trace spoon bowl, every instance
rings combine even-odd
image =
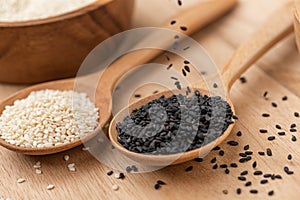
[[[232,85],[241,75],[244,72],[257,60],[274,45],[293,31],[293,21],[292,10],[293,2],[287,2],[284,6],[280,8],[268,18],[266,23],[247,41],[240,46],[227,63],[221,70],[221,76],[225,87],[226,97],[226,101],[230,106],[234,114],[234,107],[229,98],[229,93]],[[225,140],[230,133],[234,126],[232,123],[223,133],[223,134],[212,142],[202,147],[189,151],[177,154],[159,155],[151,155],[136,153],[128,150],[119,143],[117,139],[118,134],[116,126],[116,122],[121,122],[126,115],[128,115],[128,109],[130,113],[135,109],[144,105],[152,100],[156,99],[162,95],[168,97],[172,95],[175,91],[163,91],[163,92],[149,96],[133,103],[129,107],[122,110],[113,118],[109,128],[109,137],[115,147],[126,156],[142,164],[153,166],[164,166],[177,164],[199,157],[203,157],[216,146]],[[200,91],[200,93],[210,96],[210,93],[206,90],[202,89],[203,83],[197,83],[192,87]],[[196,84],[200,87],[195,87]]]
[[[173,165],[188,161],[198,157],[203,157],[209,153],[214,147],[218,145],[229,135],[231,131],[235,124],[230,124],[225,132],[219,137],[215,140],[199,148],[185,152],[181,153],[166,155],[154,155],[137,153],[130,151],[125,148],[119,143],[117,138],[118,132],[116,128],[116,124],[123,121],[124,117],[130,113],[134,110],[137,109],[151,101],[156,99],[162,96],[169,97],[175,94],[180,94],[185,95],[185,92],[181,90],[167,90],[145,97],[123,109],[114,117],[110,124],[109,129],[109,138],[113,145],[126,156],[131,159],[139,163],[146,165],[156,166],[160,166]],[[211,94],[206,90],[195,88],[191,90],[198,90],[202,96],[203,95],[211,96]],[[222,99],[227,101],[231,108],[234,114],[234,108],[232,103],[230,99],[226,98],[227,99]]]

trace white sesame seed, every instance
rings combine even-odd
[[[26,181],[27,180],[23,178],[19,178],[17,181],[17,183],[22,183]]]
[[[75,167],[75,163],[71,163],[67,165],[69,167],[67,168],[71,168]]]
[[[66,144],[79,139],[94,130],[98,124],[98,110],[90,99],[83,93],[79,93],[72,91],[44,90],[31,92],[27,98],[19,100],[16,100],[12,106],[6,106],[0,117],[0,138],[11,144],[18,146],[29,148],[37,147],[38,148],[51,147]]]
[[[87,147],[83,147],[82,149],[83,151],[87,151],[91,148]]]
[[[64,160],[67,161],[68,161],[70,157],[68,156],[70,155],[64,155]]]
[[[55,186],[51,184],[50,183],[47,187],[47,190],[51,190],[55,188]]]
[[[42,174],[42,171],[40,169],[36,169],[35,172],[37,174]]]
[[[112,184],[112,188],[115,192],[116,191],[119,189],[119,186],[115,184],[113,186]]]

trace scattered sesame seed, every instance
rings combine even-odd
[[[286,174],[290,175],[295,173],[294,172],[289,170],[289,167],[285,166],[284,168],[284,172],[285,170]]]
[[[270,114],[266,113],[264,113],[263,112],[262,117],[270,117]]]
[[[275,138],[275,136],[269,136],[268,139],[269,141],[273,141]]]
[[[172,25],[173,25],[177,22],[174,20],[173,20],[169,23]],[[169,59],[168,58],[168,60],[169,60]]]
[[[240,176],[239,175],[238,180],[245,181],[246,181],[246,177]]]
[[[55,188],[55,186],[51,184],[50,183],[47,187],[47,190],[51,190]]]
[[[218,87],[217,83],[214,83],[213,86],[214,88],[218,88]]]
[[[230,172],[230,171],[227,167],[225,170],[226,175],[227,174],[231,173]]]
[[[270,196],[273,196],[274,195],[274,191],[272,190],[268,192],[269,197]]]
[[[284,131],[283,131],[277,133],[279,134],[277,135],[282,136],[286,134]]]
[[[224,156],[225,152],[222,150],[220,150],[219,153],[220,156]]]
[[[217,159],[215,156],[213,159],[212,158],[210,162],[212,163],[215,163]]]
[[[190,72],[190,70],[189,66],[185,65],[184,68],[187,72]]]
[[[290,153],[287,158],[288,160],[292,160],[292,155]]]
[[[238,131],[236,135],[239,137],[242,136],[242,132],[240,131]]]
[[[23,178],[19,178],[18,180],[17,178],[17,183],[23,183],[27,180]]]
[[[238,166],[236,163],[232,163],[231,162],[230,167],[235,168],[239,167]]]
[[[64,155],[64,160],[67,161],[68,161],[70,157],[68,156],[70,155]]]
[[[264,179],[260,181],[261,184],[265,184],[269,182],[268,181],[267,179]]]
[[[272,156],[272,150],[269,148],[267,148],[266,151],[268,156]]]
[[[266,133],[269,132],[265,129],[260,129],[259,132],[262,133]]]
[[[113,186],[112,184],[112,188],[115,192],[116,191],[119,189],[119,186],[115,184]]]
[[[167,185],[166,184],[164,181],[160,180],[159,181],[158,179],[157,184],[163,185]]]
[[[228,167],[227,164],[222,164],[221,163],[220,168],[227,168]]]
[[[187,27],[183,26],[180,26],[180,29],[183,31],[187,31]]]
[[[283,98],[282,96],[282,101],[285,101],[289,99],[287,98],[289,97],[285,96]]]
[[[242,172],[239,174],[242,176],[244,176],[248,174],[248,171],[246,170]]]
[[[107,173],[108,176],[111,176],[113,173],[113,171],[109,170]]]
[[[245,183],[246,188],[247,187],[252,185],[252,183],[253,182],[249,181]]]
[[[134,97],[137,98],[141,98],[141,94],[134,94]]]
[[[251,192],[249,193],[256,194],[258,193],[258,190],[253,189],[249,191]]]
[[[298,141],[297,140],[296,136],[294,135],[293,134],[291,140],[294,142]]]
[[[218,164],[214,164],[212,168],[215,169],[219,168],[218,167]]]
[[[236,141],[228,141],[227,144],[229,144],[231,146],[237,146],[239,143]]]
[[[241,83],[246,83],[247,81],[245,77],[240,77],[239,79]]]
[[[174,64],[169,64],[167,68],[168,71],[173,65]],[[177,79],[176,78],[176,80],[177,80]]]
[[[185,172],[189,172],[193,170],[193,166],[190,166],[186,168],[185,171]]]
[[[274,107],[277,107],[277,104],[274,102],[273,102],[270,104]]]
[[[228,194],[228,190],[223,190],[223,192],[222,190],[223,194],[227,195]]]
[[[298,112],[294,112],[294,116],[297,117],[299,117],[299,113]]]
[[[257,166],[257,162],[255,160],[252,165],[253,168],[256,168]]]
[[[239,196],[240,195],[242,191],[241,188],[237,188],[236,192]]]
[[[42,174],[42,171],[39,169],[35,169],[35,173],[38,174]]]
[[[262,175],[264,173],[261,171],[257,170],[256,172],[255,170],[253,174],[256,175]]]
[[[249,145],[245,145],[244,148],[245,152],[247,150],[249,150],[250,146]]]
[[[157,190],[161,187],[161,185],[157,183],[154,185],[154,189]]]
[[[277,124],[274,126],[278,129],[281,129],[281,126]]]
[[[264,156],[265,154],[266,153],[261,151],[257,153],[261,156]]]
[[[199,162],[203,162],[203,158],[195,158],[194,161]]]
[[[263,97],[265,97],[266,99],[268,92],[269,91],[265,91],[263,95]]]

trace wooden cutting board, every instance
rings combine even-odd
[[[230,146],[225,142],[220,146],[225,152],[224,156],[219,156],[218,151],[211,152],[202,163],[190,162],[149,173],[127,174],[124,180],[116,179],[112,176],[105,175],[109,168],[100,163],[80,147],[59,154],[47,156],[23,156],[0,147],[1,160],[0,165],[0,197],[9,197],[13,199],[236,199],[240,198],[249,199],[267,199],[269,191],[274,190],[274,195],[271,199],[298,199],[300,179],[300,138],[295,142],[291,142],[292,135],[299,136],[300,130],[300,118],[294,117],[294,111],[300,112],[300,104],[299,100],[300,92],[300,58],[296,48],[294,35],[291,35],[268,53],[251,69],[245,75],[247,83],[236,82],[232,92],[232,98],[239,120],[227,141],[232,140],[238,141],[239,145],[235,147]],[[250,35],[274,9],[283,4],[286,0],[253,0],[249,1],[243,0],[233,12],[194,36],[207,50],[218,66],[222,66],[241,42],[247,39]],[[136,15],[135,25],[155,25],[179,9],[175,0],[163,2],[159,0],[151,1],[139,0],[137,6],[138,11]],[[256,170],[260,170],[264,173],[273,173],[282,175],[282,179],[273,180],[269,179],[267,184],[261,185],[262,176],[254,176],[252,165],[254,161],[258,162]],[[218,165],[223,164],[238,163],[238,168],[229,168],[230,174],[225,174],[224,169],[213,170],[210,160],[216,156]],[[0,84],[0,99],[26,86]],[[243,147],[248,144],[253,152],[252,160],[246,163],[239,163],[239,153],[243,152]],[[245,182],[238,180],[239,173],[248,169],[247,181],[252,181],[252,186],[244,187]],[[142,20],[139,16],[142,12],[146,16],[152,16],[158,8],[167,11],[162,15],[155,15],[150,22],[148,17]],[[42,175],[36,175],[33,166],[37,161],[41,162]],[[272,148],[273,156],[259,156],[257,151],[266,151],[266,148]],[[280,124],[287,135],[281,137],[277,135],[276,124]],[[157,190],[153,188],[157,180],[162,180],[168,184]],[[76,172],[68,172],[67,163],[76,163]],[[298,127],[297,133],[290,133],[289,128],[291,123],[296,123]],[[283,169],[287,165],[295,174],[287,175]],[[113,191],[111,187],[114,183],[120,186],[119,191]],[[20,184],[16,182],[18,178],[25,178],[26,182]],[[264,118],[260,116],[265,112],[270,113],[270,118]],[[276,139],[272,141],[266,140],[269,135],[275,135]],[[56,187],[50,191],[46,189],[48,184],[52,184]],[[71,157],[67,162],[62,159],[66,153]],[[250,189],[257,189],[259,194],[250,194]],[[268,91],[268,101],[263,97],[264,91]],[[259,133],[259,129],[267,129],[269,133]],[[271,102],[277,102],[278,108],[271,107]],[[189,166],[193,166],[193,170],[189,172],[184,171]],[[237,196],[236,189],[241,187],[242,193]],[[288,154],[293,154],[293,160],[287,160]],[[241,138],[236,135],[237,131],[243,132]],[[288,96],[288,101],[282,101],[282,96]],[[120,107],[125,102],[117,101]],[[229,194],[224,194],[225,189]]]

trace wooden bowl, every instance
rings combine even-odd
[[[296,0],[295,3],[294,21],[295,34],[297,43],[297,45],[300,53],[300,0]]]
[[[0,82],[13,83],[34,83],[75,76],[83,60],[94,47],[107,38],[129,28],[132,13],[134,0],[99,0],[92,4],[71,12],[61,15],[45,19],[20,22],[0,22]]]

